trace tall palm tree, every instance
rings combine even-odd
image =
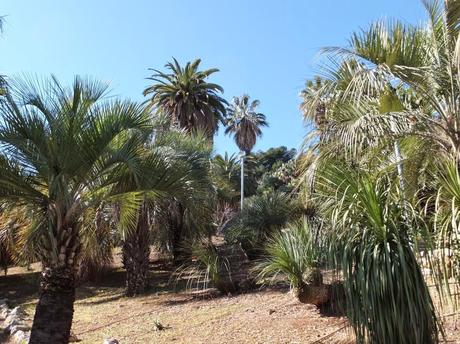
[[[144,95],[150,97],[149,105],[156,110],[157,118],[161,118],[162,128],[176,129],[183,130],[190,134],[204,133],[208,140],[212,144],[214,135],[217,131],[219,123],[224,123],[227,102],[219,95],[224,92],[222,86],[206,81],[210,76],[218,71],[218,69],[199,70],[200,58],[183,66],[179,65],[178,60],[174,59],[166,64],[167,72],[156,70],[149,79],[155,82],[144,90]],[[182,239],[183,234],[187,229],[187,224],[191,218],[191,208],[197,208],[189,203],[190,209],[186,209],[183,204],[178,203],[176,198],[163,203],[168,209],[168,224],[171,234],[171,246],[175,262],[179,254],[179,244]],[[157,131],[156,138],[162,136],[161,131]]]
[[[239,97],[234,97],[231,104],[227,109],[228,118],[225,133],[234,135],[234,139],[241,152],[241,209],[243,208],[244,192],[244,157],[249,154],[256,143],[257,137],[261,137],[262,133],[261,127],[268,126],[265,115],[256,111],[257,108],[260,102],[257,100],[250,101],[250,96],[245,94]]]
[[[8,89],[5,100],[0,103],[1,122],[0,127],[0,199],[7,204],[23,207],[30,215],[30,224],[24,231],[25,240],[35,243],[36,253],[43,265],[39,296],[29,343],[68,343],[72,321],[75,296],[75,270],[80,257],[81,245],[80,238],[85,214],[98,206],[102,201],[123,200],[123,194],[129,190],[130,183],[124,184],[120,178],[128,174],[141,180],[148,186],[149,174],[139,167],[138,153],[151,130],[149,115],[140,105],[125,101],[105,101],[106,86],[98,82],[76,77],[71,88],[63,87],[54,76],[51,80],[29,80],[13,82]]]
[[[147,87],[144,91],[144,96],[150,96],[149,104],[153,107],[161,114],[166,115],[169,119],[171,125],[176,126],[189,132],[197,131],[198,130],[203,132],[211,139],[217,131],[219,122],[224,123],[226,109],[225,106],[227,103],[219,94],[223,93],[223,88],[217,84],[213,83],[207,82],[209,76],[219,71],[217,68],[202,70],[198,70],[201,60],[197,59],[192,62],[188,62],[185,67],[181,66],[174,57],[172,62],[168,62],[165,67],[170,71],[167,73],[153,69],[155,73],[147,79],[154,81],[153,85]]]

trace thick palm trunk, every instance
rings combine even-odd
[[[149,216],[147,206],[143,205],[141,210],[137,226],[135,231],[129,234],[123,245],[123,254],[124,264],[126,271],[126,296],[134,296],[144,293],[148,288],[149,280],[148,282],[150,247],[150,239]]]
[[[45,268],[42,273],[41,280],[39,300],[36,309],[29,344],[64,344],[68,343],[70,334],[74,310],[73,306],[75,299],[75,273],[72,267],[55,267],[51,268]]]

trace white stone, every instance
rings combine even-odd
[[[3,306],[0,306],[0,321],[3,321],[8,317],[9,313],[9,309],[7,307],[3,308]]]
[[[12,332],[11,331],[13,327],[23,325],[23,324],[20,320],[13,318],[15,319],[9,319],[9,320],[7,323],[5,320],[4,325],[4,332],[8,334]]]
[[[10,335],[11,335],[19,331],[29,331],[31,327],[24,323],[20,323],[20,324],[13,325],[9,327],[9,331]]]
[[[119,341],[117,339],[113,339],[114,338],[110,339],[105,339],[103,343],[104,344],[119,344]]]
[[[30,334],[25,332],[21,330],[17,331],[17,333],[16,331],[12,337],[14,342],[18,344],[28,343]]]

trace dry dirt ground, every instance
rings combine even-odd
[[[345,318],[322,316],[315,307],[298,303],[286,289],[282,288],[259,290],[251,293],[233,296],[218,296],[211,290],[199,293],[188,293],[179,283],[174,291],[169,283],[170,272],[159,265],[153,264],[151,274],[152,288],[150,293],[144,296],[135,298],[127,298],[123,296],[124,272],[118,267],[96,282],[88,283],[78,288],[72,332],[80,339],[80,343],[102,343],[105,338],[117,338],[121,344],[146,343],[284,343],[353,343],[352,334],[346,323]],[[32,318],[36,299],[39,267],[35,266],[33,271],[26,271],[20,267],[12,269],[7,276],[0,276],[0,298],[7,297],[16,305],[23,304]],[[456,343],[455,338],[460,338],[454,317],[449,317],[448,330],[450,343]],[[161,331],[155,330],[158,321],[165,328]]]

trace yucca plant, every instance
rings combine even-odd
[[[413,247],[414,232],[420,229],[416,214],[405,201],[401,199],[398,184],[393,182],[387,177],[375,177],[363,171],[359,172],[342,164],[330,164],[321,171],[317,181],[317,188],[320,199],[324,201],[323,214],[329,221],[333,254],[337,259],[337,264],[344,276],[348,307],[348,314],[356,335],[358,342],[385,343],[437,343],[440,327],[429,291],[416,258]]]
[[[329,300],[329,287],[323,284],[322,274],[318,267],[321,256],[319,248],[315,246],[311,229],[308,221],[304,219],[289,224],[288,226],[269,240],[265,248],[265,257],[259,262],[255,268],[259,282],[263,282],[267,279],[271,282],[276,282],[278,277],[283,276],[288,279],[291,287],[294,291],[296,296],[301,302],[314,304],[319,306],[325,303]]]

